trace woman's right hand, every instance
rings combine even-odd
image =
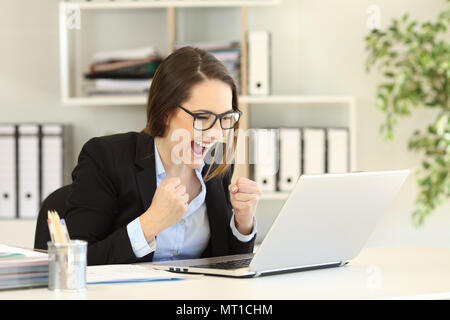
[[[176,177],[162,179],[161,184],[157,187],[150,206],[139,218],[140,224],[147,242],[153,239],[157,234],[181,220],[187,210],[189,196],[186,192],[186,187],[181,182],[180,178]]]

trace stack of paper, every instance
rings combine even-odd
[[[29,287],[48,286],[48,258],[47,254],[8,246],[0,244],[0,289],[7,289]]]
[[[174,46],[175,49],[178,49],[182,47],[189,46],[196,47],[207,51],[216,57],[220,61],[224,64],[235,81],[239,90],[240,84],[240,43],[236,41],[229,42],[225,41],[223,42],[206,42],[184,43],[179,43]]]
[[[162,60],[156,49],[152,47],[145,47],[126,50],[103,52],[99,52],[94,55],[93,60],[89,67],[89,72],[84,75],[88,82],[84,89],[88,95],[111,94],[143,94],[148,91],[155,72]]]
[[[111,265],[89,266],[87,268],[87,284],[94,284],[117,283],[143,282],[162,281],[179,280],[183,279],[182,277],[169,272],[153,269],[147,265],[147,267],[138,265],[123,264],[121,265]]]

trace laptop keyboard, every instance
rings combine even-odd
[[[235,260],[227,261],[215,263],[200,265],[196,265],[191,267],[203,268],[224,269],[236,269],[241,268],[248,267],[252,259],[253,258],[245,258],[247,259]]]

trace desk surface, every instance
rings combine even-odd
[[[200,299],[204,300],[215,299],[271,299],[375,299],[406,298],[435,299],[450,298],[450,249],[431,247],[380,247],[376,248],[365,248],[349,265],[339,268],[324,269],[249,279],[238,279],[209,276],[188,275],[184,281],[117,284],[108,284],[88,285],[86,291],[78,293],[54,292],[44,288],[4,291],[0,291],[0,300],[9,299],[172,299]]]

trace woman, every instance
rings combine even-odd
[[[230,183],[234,167],[228,163],[233,136],[241,113],[238,109],[236,85],[223,64],[207,52],[196,48],[184,47],[172,53],[160,65],[152,81],[147,107],[147,126],[141,133],[133,132],[90,139],[83,147],[72,175],[73,180],[72,191],[67,202],[66,220],[71,237],[88,241],[88,265],[110,264],[219,256],[252,252],[256,230],[255,210],[261,193],[257,183],[245,178],[239,178],[234,185]],[[229,141],[220,159],[219,151],[223,141]]]

